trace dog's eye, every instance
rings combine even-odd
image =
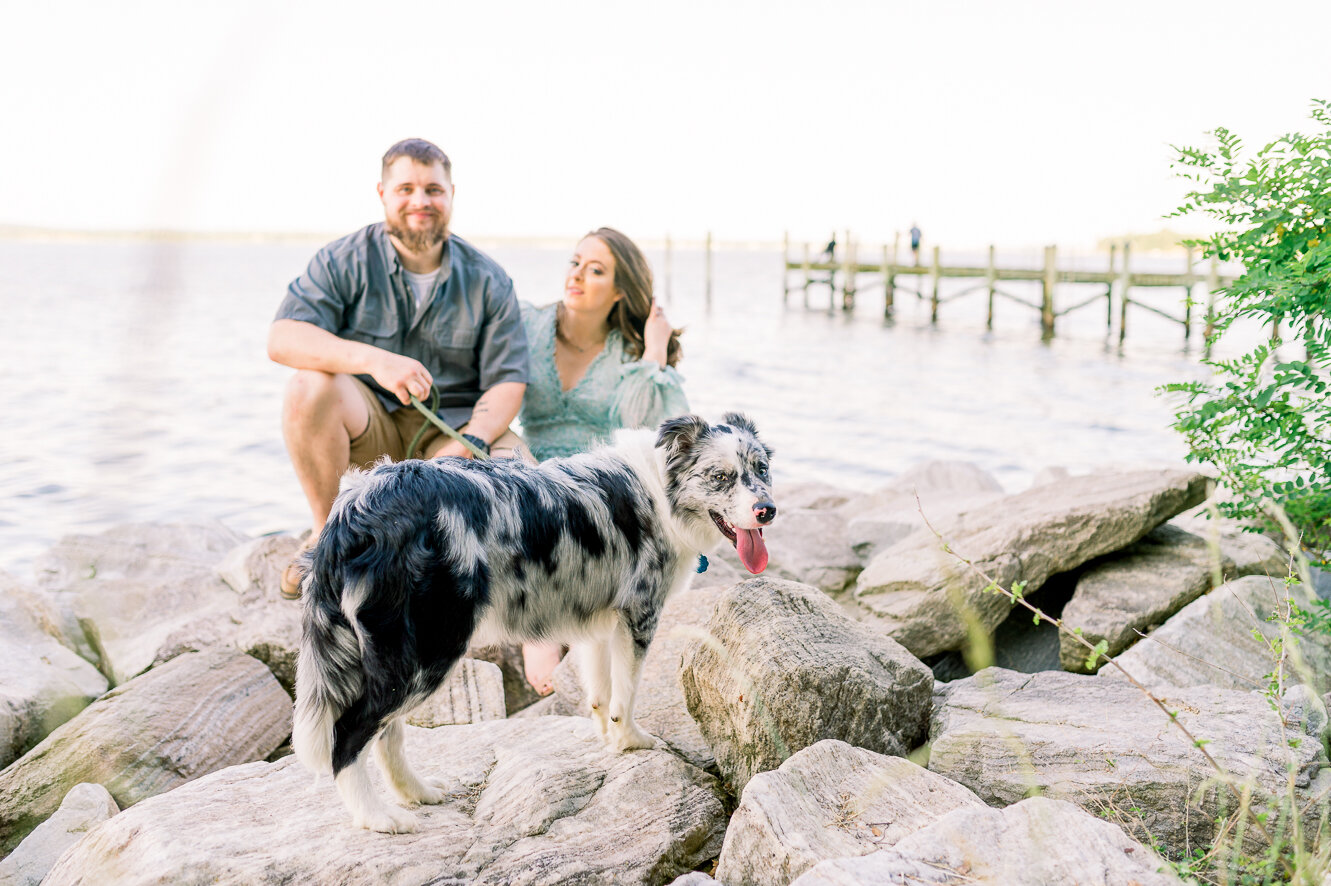
[[[764,462],[759,462],[754,465],[756,473],[760,476],[767,476],[769,465]]]
[[[728,471],[717,469],[713,469],[708,472],[709,479],[716,483],[723,483],[729,481],[731,475]]]

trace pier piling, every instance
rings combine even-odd
[[[1056,247],[1052,245],[1045,247],[1044,258],[1044,273],[1042,283],[1041,316],[1041,329],[1042,339],[1046,341],[1054,337],[1055,317],[1053,294],[1057,281],[1056,256]]]
[[[996,264],[995,260],[996,252],[995,246],[991,244],[988,248],[988,258],[985,277],[987,289],[987,305],[986,330],[992,333],[994,317],[994,304],[996,292]]]
[[[712,246],[712,234],[709,230],[706,235],[705,258],[705,310],[710,313],[712,305],[712,279],[713,275]]]
[[[938,310],[940,302],[940,285],[942,276],[940,254],[940,247],[935,245],[932,250],[932,265],[931,269],[932,285],[930,320],[931,325],[936,325],[938,320]]]

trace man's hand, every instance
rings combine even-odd
[[[317,370],[333,374],[368,374],[379,384],[394,394],[403,405],[409,404],[411,394],[424,401],[428,399],[433,380],[431,374],[419,361],[367,344],[340,338],[310,323],[287,319],[278,319],[270,327],[268,350],[270,359],[295,369]]]
[[[462,433],[471,434],[490,443],[501,437],[518,413],[526,387],[525,383],[511,382],[501,382],[486,391],[478,401],[469,420],[457,429]],[[465,457],[473,457],[462,444],[450,438],[432,454],[431,458],[454,455]]]
[[[667,363],[668,345],[673,329],[665,315],[662,305],[658,301],[653,306],[645,323],[644,330],[644,347],[643,360],[656,360],[663,368]]]
[[[381,349],[370,373],[378,384],[394,394],[403,405],[409,404],[411,395],[428,404],[432,383],[432,377],[428,369],[415,359]]]

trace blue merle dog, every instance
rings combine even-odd
[[[373,792],[363,752],[370,743],[389,784],[405,804],[442,802],[444,792],[437,780],[419,779],[404,758],[404,717],[442,684],[471,644],[508,640],[565,642],[578,648],[593,720],[610,746],[619,751],[650,747],[654,740],[633,722],[639,671],[668,595],[687,586],[703,553],[724,537],[735,546],[741,561],[755,575],[768,563],[761,530],[775,518],[769,475],[770,452],[747,417],[731,412],[713,426],[694,415],[672,419],[653,430],[620,431],[611,446],[533,466],[514,459],[405,461],[348,473],[314,551],[303,591],[303,639],[298,662],[293,745],[297,758],[314,773],[330,773],[355,825],[389,833],[415,830],[415,815],[384,803]]]

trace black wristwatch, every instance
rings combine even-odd
[[[461,437],[486,455],[490,455],[491,448],[489,443],[478,437],[469,433],[462,433]]]

